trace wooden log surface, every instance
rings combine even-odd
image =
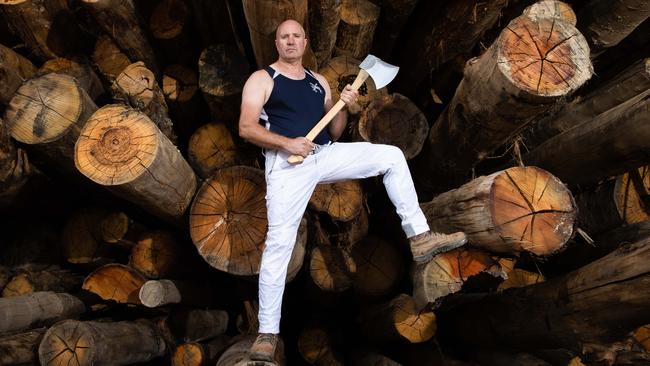
[[[204,366],[216,364],[218,358],[228,346],[230,341],[230,337],[224,335],[217,337],[207,343],[189,342],[183,343],[176,347],[172,356],[172,366]]]
[[[202,125],[204,116],[207,115],[207,109],[198,87],[198,73],[193,69],[180,64],[172,64],[165,67],[162,83],[162,90],[169,109],[169,114],[174,123],[174,130],[178,136],[178,144],[180,151],[186,151],[188,148],[188,141],[197,128]]]
[[[308,10],[309,24],[309,42],[313,51],[319,68],[328,62],[331,57],[334,47],[336,39],[337,30],[340,20],[341,9],[343,0],[317,0],[309,2]]]
[[[0,337],[0,361],[3,365],[38,364],[38,347],[46,331],[46,328],[40,328],[29,331]]]
[[[86,277],[81,288],[97,295],[103,299],[113,301],[120,303],[141,305],[139,298],[138,293],[143,284],[146,282],[145,278],[133,269],[127,266],[120,264],[109,264],[99,268]]]
[[[309,364],[318,365],[330,365],[335,366],[344,364],[337,358],[334,352],[331,340],[329,335],[324,329],[316,327],[310,327],[302,330],[298,338],[298,350],[303,359]]]
[[[328,214],[332,219],[340,221],[349,221],[358,216],[362,208],[364,198],[360,180],[345,181],[327,184],[318,184],[315,189],[309,201],[308,207],[318,212],[323,212]]]
[[[436,331],[436,316],[432,311],[420,308],[416,304],[412,297],[404,294],[400,294],[388,302],[378,305],[365,311],[362,316],[361,325],[363,334],[368,338],[380,341],[398,340],[405,341],[412,343],[418,343],[425,342],[433,337]]]
[[[224,334],[228,326],[228,321],[229,317],[227,312],[223,310],[211,309],[174,309],[169,316],[158,322],[157,327],[164,333],[171,337],[172,340],[177,343],[184,342],[198,342],[208,340]]]
[[[124,106],[116,105],[106,105],[92,115],[81,133],[76,145],[75,162],[78,170],[93,181],[107,187],[113,192],[142,207],[157,216],[171,222],[178,222],[181,218],[189,205],[196,189],[197,182],[193,171],[173,144],[158,130],[153,122],[144,114]]]
[[[208,306],[216,302],[217,298],[214,287],[209,284],[174,280],[163,279],[161,280],[150,280],[145,282],[139,290],[139,299],[144,306],[151,307],[159,307],[171,304],[178,304],[200,306]]]
[[[122,52],[116,43],[107,35],[101,35],[97,40],[92,55],[93,61],[101,74],[107,82],[112,83],[123,70],[133,62]]]
[[[133,247],[129,259],[129,266],[133,268],[148,278],[153,279],[164,278],[183,273],[190,270],[184,266],[192,266],[185,260],[187,256],[183,255],[183,248],[173,233],[165,230],[157,230],[143,233]]]
[[[49,73],[54,73],[65,74],[73,77],[81,88],[94,100],[104,93],[104,89],[99,78],[90,65],[80,58],[55,58],[47,61],[40,67],[36,73],[36,75],[41,75]]]
[[[17,90],[22,84],[26,80],[33,76],[36,71],[35,67],[31,61],[15,52],[11,49],[0,44],[0,103],[7,105]]]
[[[370,50],[375,30],[379,17],[380,7],[367,0],[343,0],[340,15],[340,20],[337,31],[335,47],[333,52],[335,56],[347,56],[358,59],[364,59]]]
[[[71,271],[62,269],[57,266],[49,266],[42,268],[44,266],[26,266],[13,269],[13,275],[7,283],[2,291],[2,297],[12,297],[21,296],[37,292],[49,291],[51,292],[64,293],[68,292],[72,293],[76,292],[81,288],[81,284],[83,280],[82,276]]]
[[[86,311],[84,304],[77,298],[71,295],[63,293],[43,292],[38,292],[27,295],[0,299],[0,333],[19,331],[25,330],[51,324],[64,319],[75,318]]]
[[[351,248],[350,253],[356,265],[356,271],[353,276],[353,287],[362,295],[375,298],[379,298],[391,292],[398,284],[405,272],[402,257],[399,252],[396,243],[391,243],[379,237],[367,237],[354,244]]]
[[[230,131],[224,123],[208,123],[198,128],[192,135],[190,139],[187,153],[189,162],[200,177],[204,179],[209,179],[214,172],[220,169],[227,168],[236,165],[239,160],[236,146]]]
[[[29,163],[27,153],[22,149],[16,147],[2,119],[0,119],[0,202],[7,204],[11,202],[28,180],[33,171]]]
[[[340,292],[344,291],[352,286],[353,276],[356,271],[356,265],[348,252],[342,248],[324,245],[320,245],[313,248],[311,251],[309,270],[312,281],[322,290],[328,292]]]
[[[464,231],[468,235],[469,245],[481,248],[491,252],[504,253],[528,252],[540,256],[547,256],[559,250],[572,236],[576,210],[575,203],[570,192],[557,178],[545,171],[534,167],[516,167],[478,178],[454,190],[444,193],[421,205],[431,227],[442,232]]]

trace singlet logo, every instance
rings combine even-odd
[[[322,94],[322,90],[318,84],[316,83],[309,82],[309,83],[311,87],[313,92],[317,93]]]

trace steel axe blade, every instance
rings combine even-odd
[[[395,77],[399,71],[399,67],[387,63],[373,55],[369,54],[361,63],[359,67],[367,72],[373,80],[377,90],[389,84]]]

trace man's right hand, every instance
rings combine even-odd
[[[295,137],[297,138],[290,139],[286,145],[285,144],[285,149],[288,153],[296,155],[301,155],[304,159],[308,156],[315,147],[314,143],[305,137]]]

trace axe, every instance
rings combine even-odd
[[[399,67],[391,65],[372,55],[368,55],[359,66],[360,70],[357,76],[351,86],[353,90],[357,90],[366,80],[370,76],[373,80],[377,89],[384,87],[392,81],[398,72]],[[321,119],[310,131],[305,137],[312,142],[316,137],[327,125],[344,106],[345,102],[339,100]],[[292,155],[288,158],[288,162],[295,165],[303,162],[304,158],[300,155]]]

